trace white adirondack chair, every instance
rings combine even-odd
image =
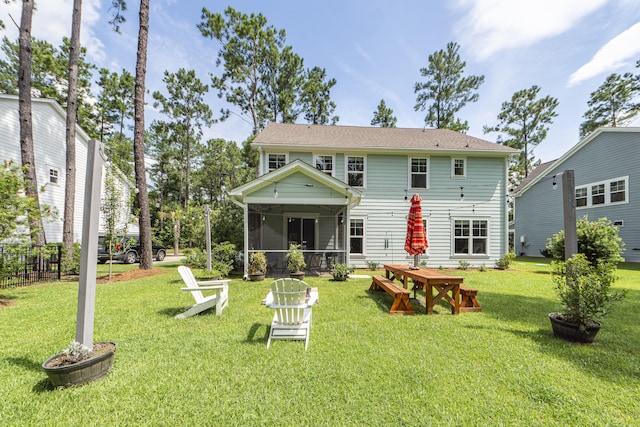
[[[180,289],[191,292],[194,298],[196,303],[185,312],[174,316],[179,319],[189,317],[214,307],[216,315],[221,315],[222,311],[228,304],[228,284],[231,280],[225,280],[197,281],[190,268],[183,266],[179,266],[178,271],[187,287]],[[213,291],[213,295],[204,296],[202,291]]]
[[[308,345],[312,320],[312,307],[317,301],[317,292],[307,292],[308,285],[303,281],[296,279],[285,278],[276,280],[271,283],[271,291],[268,295],[264,305],[275,310],[274,318],[273,319],[267,344],[268,349],[272,339],[305,340],[305,351]]]

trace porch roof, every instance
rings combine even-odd
[[[296,159],[282,167],[259,177],[248,183],[229,191],[228,196],[236,203],[242,205],[251,203],[256,204],[273,204],[276,197],[278,204],[302,204],[347,205],[354,206],[360,203],[362,196],[360,191],[300,160]]]

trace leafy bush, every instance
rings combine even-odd
[[[508,253],[507,253],[502,257],[495,263],[496,268],[502,269],[506,269],[510,268],[511,265],[516,256],[515,253],[510,252]]]
[[[81,249],[79,243],[74,243],[72,250],[72,257],[68,258],[63,255],[62,264],[62,271],[66,273],[64,274],[77,275],[80,273],[80,265]]]
[[[464,260],[461,260],[457,263],[459,263],[459,269],[463,270],[467,270],[469,268],[470,264],[468,261]]]
[[[576,322],[585,327],[593,321],[598,321],[607,314],[607,310],[613,302],[622,298],[624,294],[611,292],[610,287],[615,280],[612,267],[603,263],[591,263],[584,254],[576,254],[565,262],[553,261],[553,279],[558,295],[563,306],[562,314],[565,320]]]
[[[229,242],[223,242],[216,245],[212,245],[211,264],[212,269],[211,274],[214,276],[226,276],[233,269],[236,253],[237,252],[235,246]],[[206,270],[207,258],[206,252],[196,248],[185,250],[185,259],[183,260],[183,264],[196,268]]]
[[[343,281],[347,279],[349,274],[355,271],[355,266],[349,266],[343,263],[339,263],[332,266],[332,271],[333,279],[336,280]]]
[[[375,261],[371,261],[367,260],[368,261],[365,261],[367,265],[370,270],[376,270],[379,266],[380,265],[379,263]]]
[[[620,262],[624,261],[621,255],[624,250],[624,243],[618,235],[618,228],[611,223],[607,218],[601,218],[595,221],[589,221],[587,215],[577,220],[577,230],[578,252],[585,255],[586,259],[593,265],[602,264],[610,265],[614,267]],[[547,240],[546,248],[549,252],[554,260],[559,261],[564,260],[565,254],[565,238],[564,229]]]

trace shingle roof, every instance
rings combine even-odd
[[[253,144],[261,146],[279,147],[290,146],[302,146],[312,148],[379,149],[446,151],[490,152],[504,154],[517,153],[515,149],[450,130],[444,129],[383,128],[377,127],[367,127],[324,125],[269,123],[254,140]]]
[[[518,193],[522,189],[528,184],[542,174],[551,166],[557,161],[552,159],[552,161],[546,162],[539,165],[525,178],[521,182],[517,188],[516,188],[514,193]]]

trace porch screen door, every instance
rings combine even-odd
[[[311,250],[315,249],[315,218],[291,218],[288,224],[287,230],[288,244],[300,244],[302,250]]]

